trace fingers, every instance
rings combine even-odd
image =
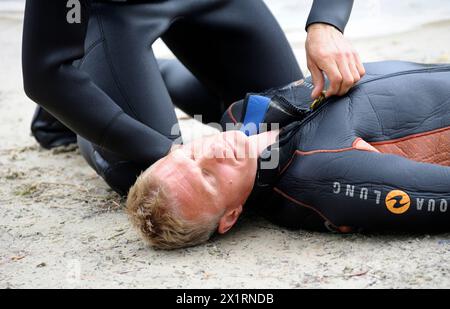
[[[327,98],[331,96],[336,95],[339,93],[343,79],[338,66],[336,62],[332,61],[329,61],[324,69],[324,71],[328,78],[330,82],[330,86],[326,92],[326,96]]]
[[[365,69],[361,61],[357,52],[353,50],[353,52],[347,55],[347,64],[343,61],[341,72],[343,76],[343,84],[341,87],[341,91],[339,95],[343,95],[349,91],[355,84],[359,82],[361,78],[365,75]],[[346,73],[348,68],[353,79],[352,81],[348,75],[348,74],[342,72],[343,69]]]
[[[324,89],[325,82],[324,77],[322,72],[319,68],[314,62],[310,61],[308,61],[308,69],[309,69],[311,73],[314,86],[314,89],[311,96],[313,99],[317,99],[320,95]]]
[[[355,61],[356,66],[358,71],[361,78],[365,75],[365,69],[359,55],[355,50],[353,53]]]
[[[358,83],[361,78],[361,76],[357,68],[357,66],[355,62],[354,61],[349,64],[349,67],[354,80],[354,83]]]
[[[342,81],[339,89],[337,95],[341,96],[346,94],[354,84],[356,82],[355,81],[350,69],[350,65],[348,60],[344,58],[341,58],[338,62],[337,64],[342,77]]]
[[[354,83],[357,83],[364,76],[365,72],[365,70],[360,60],[358,53],[354,50],[353,50],[350,55],[350,61],[349,63],[350,69],[354,79]]]
[[[306,48],[308,63],[308,67],[311,73],[315,87],[311,97],[317,98],[323,90],[325,86],[324,73],[330,81],[330,86],[326,93],[326,97],[337,95],[343,95],[347,93],[355,83],[357,83],[365,73],[364,67],[357,52],[353,48],[350,43],[346,41],[341,32],[329,25],[319,24],[309,26],[306,44]]]
[[[336,57],[336,65],[340,74],[335,73],[332,65],[329,69],[330,73],[325,71],[330,80],[331,86],[327,93],[327,97],[334,95],[338,95],[341,96],[346,94],[361,78],[365,74],[365,70],[359,58],[359,56],[356,52],[354,53],[341,54]]]

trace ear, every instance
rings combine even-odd
[[[242,205],[239,205],[239,206],[233,209],[226,212],[222,217],[219,222],[218,233],[223,234],[227,233],[235,224],[241,214],[243,209]]]

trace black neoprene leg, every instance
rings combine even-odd
[[[43,108],[41,106],[37,106],[34,113],[31,123],[31,132],[37,141],[43,148],[50,149],[61,146],[63,146],[78,142],[77,141],[77,137],[75,133],[74,133]]]
[[[88,73],[94,82],[105,92],[129,115],[162,134],[172,139],[178,138],[179,134],[173,134],[172,130],[177,121],[173,105],[152,50],[151,45],[161,34],[168,25],[169,20],[155,21],[150,20],[155,10],[152,5],[128,5],[94,4],[87,37],[86,55],[80,65],[80,69]],[[141,147],[153,147],[150,144]],[[148,17],[144,19],[146,12]]]
[[[272,14],[261,0],[231,0],[223,1],[223,5],[215,10],[178,19],[162,37],[165,42],[183,64],[213,93],[220,98],[226,108],[232,103],[243,98],[249,92],[260,92],[270,88],[281,86],[302,78],[303,76],[290,46],[282,30]],[[218,117],[222,117],[223,109]]]
[[[180,61],[173,59],[162,59],[158,61],[160,70],[174,105],[193,117],[200,114],[204,123],[216,122],[220,119],[224,107],[218,96],[214,94],[201,83]]]

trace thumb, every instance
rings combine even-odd
[[[325,84],[323,73],[315,64],[310,64],[309,67],[308,67],[311,73],[314,86],[314,89],[311,95],[313,99],[317,99],[320,95],[324,89],[324,82]]]

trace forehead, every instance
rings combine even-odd
[[[169,194],[175,198],[184,208],[204,205],[205,204],[211,203],[212,196],[202,181],[198,168],[194,162],[190,160],[181,153],[175,151],[156,163],[151,171],[153,175],[160,179],[166,186],[169,191]]]
[[[194,168],[193,164],[183,155],[178,151],[174,151],[162,159],[155,163],[152,167],[151,173],[155,175],[159,178],[164,181],[170,181],[171,183],[183,180],[192,176]]]

